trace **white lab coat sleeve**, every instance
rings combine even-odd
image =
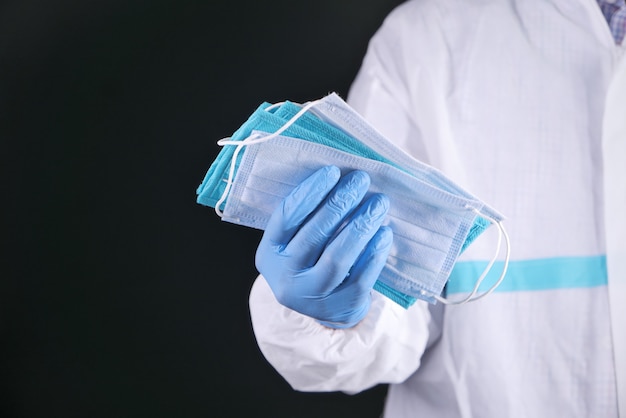
[[[396,145],[416,158],[424,161],[428,160],[427,151],[422,139],[422,134],[410,111],[411,105],[409,95],[409,89],[405,81],[400,81],[402,67],[400,62],[393,62],[399,58],[394,56],[394,50],[398,45],[387,45],[389,41],[380,35],[372,39],[362,66],[349,92],[347,102],[375,128]],[[421,70],[415,68],[416,74]],[[417,74],[413,78],[420,78]]]
[[[410,1],[402,4],[388,16],[380,30],[372,39],[362,66],[349,92],[347,102],[381,133],[398,147],[415,158],[438,169],[463,186],[465,175],[462,160],[459,156],[447,97],[455,88],[455,77],[459,64],[453,60],[466,46],[465,41],[451,40],[450,13],[448,2],[426,2]],[[454,24],[471,25],[471,17],[468,21]]]
[[[432,165],[437,158],[436,143],[440,135],[441,115],[445,114],[440,103],[442,95],[440,91],[447,78],[442,69],[447,68],[446,56],[441,52],[446,50],[444,37],[438,22],[441,18],[437,9],[427,4],[423,5],[417,2],[409,2],[400,6],[387,17],[379,31],[371,40],[362,65],[350,89],[347,100],[352,107],[391,142],[415,158]]]
[[[286,380],[295,389],[301,391],[343,391],[347,393],[356,393],[382,383],[399,383],[408,378],[417,368],[429,338],[429,328],[433,327],[427,303],[418,302],[408,309],[402,308],[376,292],[372,292],[372,304],[367,316],[352,329],[333,329],[322,326],[315,320],[285,307],[278,303],[264,278],[259,276],[253,286],[250,296],[250,309],[253,328],[259,348],[267,360]]]

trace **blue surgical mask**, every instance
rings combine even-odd
[[[219,141],[226,146],[212,166],[198,190],[198,202],[212,206],[227,221],[263,230],[273,210],[297,184],[321,166],[333,164],[345,171],[359,169],[367,171],[372,180],[371,192],[383,192],[390,198],[391,208],[386,222],[394,231],[394,243],[386,265],[374,288],[406,308],[419,299],[431,302],[462,303],[482,297],[486,294],[475,295],[477,288],[494,261],[478,280],[474,291],[461,301],[451,302],[439,296],[459,254],[493,222],[503,231],[501,215],[459,187],[433,168],[413,159],[390,143],[373,129],[335,94],[303,107],[288,102],[278,106],[262,105],[230,139]]]

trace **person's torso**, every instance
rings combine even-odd
[[[601,133],[604,100],[616,57],[611,37],[594,2],[568,2],[487,1],[468,4],[441,18],[441,32],[415,33],[415,53],[421,70],[414,80],[408,79],[409,89],[418,92],[425,79],[431,81],[426,93],[412,96],[421,133],[436,137],[423,140],[429,162],[508,217],[505,225],[511,238],[511,261],[507,277],[497,292],[478,302],[456,307],[432,308],[443,335],[425,354],[419,371],[405,384],[391,387],[387,413],[389,417],[401,416],[400,411],[428,416],[499,417],[575,416],[584,417],[610,417],[617,415],[615,382],[606,280],[603,216]],[[461,257],[448,285],[448,298],[468,292],[495,249],[495,230],[478,239]],[[419,56],[420,47],[432,41],[446,45],[447,50],[425,63]],[[444,103],[427,116],[423,111],[430,99]],[[423,9],[437,14],[448,6],[438,5]]]

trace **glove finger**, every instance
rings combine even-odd
[[[389,208],[389,200],[384,194],[376,194],[369,197],[353,215],[346,225],[327,247],[313,269],[323,271],[325,276],[332,279],[324,283],[317,283],[319,293],[328,293],[339,286],[344,280],[363,251],[382,224]]]
[[[349,328],[355,326],[366,316],[370,306],[371,296],[371,290],[385,265],[393,239],[393,233],[390,227],[382,226],[371,239],[357,261],[352,268],[347,278],[327,298],[333,300],[333,304],[340,304],[343,308],[335,310],[334,314],[319,322],[330,328]]]
[[[294,189],[273,212],[268,222],[260,245],[286,246],[296,233],[304,221],[324,199],[340,179],[340,170],[334,166],[327,166],[318,170],[298,185]]]
[[[312,217],[308,220],[296,234],[288,246],[287,252],[294,254],[294,259],[303,267],[310,267],[315,264],[329,242],[335,235],[346,218],[359,204],[367,192],[370,184],[370,177],[364,171],[353,171],[344,176],[328,196],[323,205],[319,206]]]
[[[386,263],[393,240],[393,233],[390,227],[386,226],[381,226],[369,242],[357,261],[352,267],[347,278],[339,286],[337,290],[349,289],[352,293],[367,296],[374,285]]]

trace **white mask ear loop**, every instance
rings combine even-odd
[[[270,111],[278,107],[279,107],[285,103],[286,102],[279,102],[272,104],[268,106],[263,110],[267,111]]]
[[[231,161],[228,178],[226,181],[226,186],[222,195],[215,206],[215,211],[218,216],[222,217],[223,213],[219,208],[227,198],[229,192],[233,182],[235,171],[236,160],[241,149],[245,146],[264,142],[276,137],[286,130],[311,108],[317,105],[321,102],[321,99],[309,102],[304,106],[290,119],[277,130],[273,133],[262,137],[257,134],[253,134],[241,141],[234,141],[227,137],[217,141],[217,144],[221,146],[231,145],[236,146]],[[271,109],[280,105],[279,103],[266,107],[266,111]]]
[[[502,282],[506,274],[510,257],[510,240],[508,235],[501,222],[482,214],[477,209],[472,209],[478,214],[498,227],[498,241],[495,254],[477,281],[471,293],[466,297],[458,301],[454,301],[438,296],[434,296],[435,299],[440,302],[447,305],[457,305],[475,301],[486,296],[494,291]],[[499,278],[493,286],[483,293],[477,296],[475,296],[482,282],[491,270],[499,254],[502,238],[503,236],[505,238],[506,252],[503,269]]]

